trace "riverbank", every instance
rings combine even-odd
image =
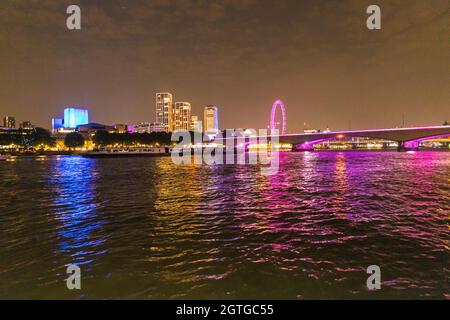
[[[24,157],[55,156],[81,156],[85,155],[88,151],[37,151],[33,152],[3,152],[5,153],[0,152],[0,154],[4,154],[16,157]],[[393,152],[398,150],[393,148],[391,149],[331,149],[318,149],[312,150],[309,152]],[[446,152],[450,152],[450,148],[421,148],[417,151],[425,151]],[[293,151],[284,150],[281,152],[291,152]]]
[[[82,155],[86,153],[85,151],[37,151],[33,152],[6,152],[7,155],[19,157],[26,156],[30,157],[31,156],[60,156],[65,155],[63,156],[78,155]]]

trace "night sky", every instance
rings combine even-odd
[[[439,125],[450,119],[449,0],[367,0],[324,1],[320,0],[103,0],[0,0],[0,116],[12,115],[19,121],[27,120],[50,129],[52,116],[61,116],[65,106],[78,105],[90,109],[90,121],[108,124],[154,121],[156,91],[171,91],[177,101],[190,101],[193,105],[193,113],[201,115],[205,104],[219,105],[220,128],[241,127],[265,128],[269,120],[271,103],[279,97],[286,103],[288,132],[303,130],[303,122],[314,128],[349,129],[396,127],[401,125],[403,113],[407,125]],[[382,31],[371,31],[366,28],[366,7],[376,3],[382,8]],[[69,31],[66,27],[66,7],[71,4],[80,5],[82,12],[82,31]]]

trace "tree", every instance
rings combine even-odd
[[[444,126],[450,126],[450,123],[447,121],[445,121],[443,125]]]
[[[164,132],[140,133],[110,133],[106,131],[100,130],[93,136],[92,140],[96,146],[105,146],[118,144],[124,146],[130,146],[138,144],[147,145],[153,145],[157,143],[160,145],[171,145],[171,134]]]
[[[30,138],[32,146],[37,147],[43,145],[53,146],[55,143],[55,141],[48,130],[38,127],[33,130],[33,131]]]
[[[112,142],[112,138],[108,131],[102,130],[100,130],[96,132],[92,139],[95,145],[102,146],[110,145]]]
[[[65,146],[71,150],[74,148],[83,147],[85,142],[83,136],[80,134],[76,132],[72,132],[68,134],[67,134],[64,140],[64,142]]]

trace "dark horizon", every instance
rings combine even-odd
[[[219,106],[219,128],[241,127],[266,128],[272,103],[279,98],[286,103],[288,132],[301,131],[305,122],[312,128],[324,129],[328,125],[332,130],[399,127],[405,118],[405,126],[440,125],[450,118],[448,82],[448,2],[444,0],[422,1],[376,1],[382,11],[382,30],[371,31],[366,28],[366,8],[373,1],[277,1],[233,0],[212,2],[119,0],[93,1],[7,0],[0,3],[0,47],[0,116],[15,116],[17,123],[27,120],[46,128],[51,127],[51,117],[60,117],[65,106],[79,106],[89,108],[91,122],[134,124],[155,119],[155,92],[168,91],[174,95],[174,101],[190,101],[193,106],[193,114],[201,115],[202,108],[210,103]],[[82,31],[69,31],[66,27],[66,7],[71,4],[80,5],[82,13]]]

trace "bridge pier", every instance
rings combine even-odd
[[[398,144],[398,149],[396,149],[400,152],[413,151],[418,151],[420,142],[418,141],[399,141]]]

